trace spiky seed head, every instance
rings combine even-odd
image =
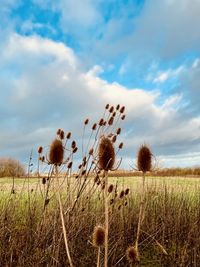
[[[128,202],[126,201],[125,200],[124,206],[127,206]]]
[[[92,147],[89,151],[89,155],[93,155],[94,149]]]
[[[119,145],[119,149],[122,149],[123,147],[123,143],[122,141]]]
[[[124,191],[123,189],[120,193],[119,198],[121,198],[121,200],[124,196]]]
[[[115,117],[116,116],[116,112],[113,112],[112,116]]]
[[[125,109],[125,106],[122,106],[120,110],[120,113],[124,113]]]
[[[41,145],[38,149],[38,153],[41,154],[43,151],[43,147]]]
[[[64,132],[65,131],[61,130],[59,135],[61,140],[63,140],[65,136]]]
[[[42,163],[43,162],[45,161],[45,157],[43,155],[41,158]]]
[[[46,183],[46,178],[44,176],[42,179],[42,184],[45,185]]]
[[[121,132],[121,128],[118,128],[116,132],[116,133],[118,136]]]
[[[104,119],[102,117],[99,121],[99,126],[103,126],[104,122]]]
[[[76,141],[73,140],[71,144],[71,148],[74,149],[76,146]]]
[[[72,167],[72,163],[73,165],[72,161],[68,163],[68,169],[71,169]]]
[[[112,193],[112,192],[114,188],[113,184],[109,184],[111,185],[108,187],[108,193]]]
[[[114,147],[110,139],[106,137],[102,137],[99,146],[98,153],[98,157],[99,165],[100,169],[107,171],[112,169],[114,165],[115,161],[115,154]]]
[[[105,188],[105,180],[102,184],[101,189],[104,190]]]
[[[116,106],[116,110],[119,110],[120,109],[120,105],[119,104]]]
[[[50,164],[54,164],[57,165],[62,164],[64,156],[64,148],[61,140],[55,139],[51,144],[49,154],[49,160]]]
[[[89,119],[87,118],[84,122],[85,126],[86,125],[89,123]]]
[[[92,127],[92,130],[96,130],[97,124],[95,122]]]
[[[84,168],[87,162],[87,159],[85,155],[83,158],[83,161],[82,165]]]
[[[142,145],[139,150],[138,152],[137,163],[138,170],[144,172],[142,173],[146,173],[146,172],[151,170],[152,164],[152,155],[151,151],[149,147],[145,145]]]
[[[82,176],[86,174],[86,170],[83,170],[82,172]]]
[[[129,193],[129,188],[127,188],[124,193],[126,194],[124,195],[128,195]]]
[[[58,129],[56,134],[59,135],[60,135],[61,129],[60,128]]]
[[[78,148],[79,147],[75,147],[72,152],[75,154],[77,152]]]
[[[67,139],[70,139],[71,137],[71,132],[68,132],[66,136]]]
[[[112,105],[109,110],[110,114],[111,113],[114,111],[114,107]]]
[[[104,120],[103,126],[106,126],[107,122],[105,121]]]
[[[99,225],[95,227],[93,233],[92,238],[92,242],[95,247],[103,247],[105,244],[105,229],[101,226]]]
[[[122,115],[121,120],[124,120],[126,116],[124,115],[126,114]]]
[[[127,259],[131,264],[135,264],[139,262],[139,256],[137,251],[135,247],[134,246],[130,246],[126,251],[126,255]]]
[[[81,163],[78,167],[80,170],[82,168],[82,164]]]
[[[108,125],[112,126],[111,125],[113,124],[114,118],[113,116],[109,118],[111,119],[108,120]]]
[[[109,108],[109,104],[106,104],[105,109],[108,109]]]

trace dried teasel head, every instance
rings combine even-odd
[[[113,116],[109,118],[111,119],[108,120],[108,125],[112,126],[110,125],[112,125],[114,121],[114,117]]]
[[[114,188],[113,184],[109,184],[111,185],[108,187],[108,193],[112,193],[112,192]]]
[[[49,160],[50,164],[54,164],[57,165],[62,164],[64,156],[64,148],[61,140],[55,139],[51,144],[49,154]]]
[[[124,196],[124,191],[123,189],[120,193],[119,198],[121,198],[121,200]]]
[[[123,147],[123,143],[122,141],[119,145],[119,149],[122,149]]]
[[[151,170],[152,164],[152,153],[149,147],[145,145],[142,145],[139,150],[138,152],[137,163],[138,170],[144,172],[142,173],[146,173],[146,172]]]
[[[114,147],[110,139],[106,137],[102,137],[99,145],[98,152],[98,160],[100,169],[107,171],[112,169],[114,165],[115,161],[115,154]]]
[[[109,104],[106,104],[105,109],[108,109],[109,108]]]
[[[135,264],[139,262],[139,256],[137,251],[135,247],[134,246],[130,246],[126,251],[126,254],[127,260],[130,262],[128,263]]]
[[[87,125],[89,123],[89,119],[88,118],[84,121],[84,125]]]
[[[126,195],[128,195],[130,190],[128,189],[130,188],[126,188],[125,192],[123,193]]]
[[[61,140],[63,140],[65,136],[64,132],[65,131],[61,130],[59,136]]]
[[[119,110],[120,109],[120,105],[119,104],[116,106],[116,110]]]
[[[43,147],[41,145],[38,149],[38,153],[41,154],[43,151]]]
[[[122,106],[120,109],[120,113],[124,113],[125,109],[125,106]]]
[[[71,137],[71,132],[68,132],[66,136],[67,139],[70,139]]]
[[[121,132],[121,128],[118,128],[116,132],[116,133],[118,136]]]
[[[98,124],[100,125],[98,126],[103,126],[104,122],[104,119],[102,118],[100,119]]]
[[[105,244],[105,229],[101,226],[99,225],[95,227],[92,235],[92,242],[95,247],[103,247]]]
[[[112,105],[109,110],[110,114],[111,113],[114,111],[114,107]]]
[[[124,115],[126,114],[122,115],[121,120],[124,120],[126,116]]]
[[[76,148],[76,141],[73,140],[71,144],[71,148],[74,149]]]
[[[97,126],[97,124],[95,122],[92,127],[92,130],[96,130]]]

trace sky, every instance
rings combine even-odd
[[[126,107],[126,119],[122,127],[121,139],[124,143],[124,148],[120,155],[123,157],[122,168],[129,168],[134,162],[139,145],[145,143],[150,146],[161,167],[187,167],[200,165],[200,33],[200,0],[75,0],[1,0],[0,17],[0,157],[13,157],[27,164],[31,148],[36,158],[38,145],[47,145],[55,136],[56,129],[62,128],[66,131],[72,131],[73,137],[79,141],[81,137],[83,121],[87,117],[94,121],[101,116],[105,105],[109,103],[113,105],[120,104]]]

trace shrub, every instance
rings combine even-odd
[[[14,159],[10,158],[0,158],[0,177],[20,177],[25,175],[25,169],[23,165],[18,161]]]

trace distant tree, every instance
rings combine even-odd
[[[20,177],[25,175],[25,169],[23,165],[18,161],[12,158],[0,158],[0,177]]]

